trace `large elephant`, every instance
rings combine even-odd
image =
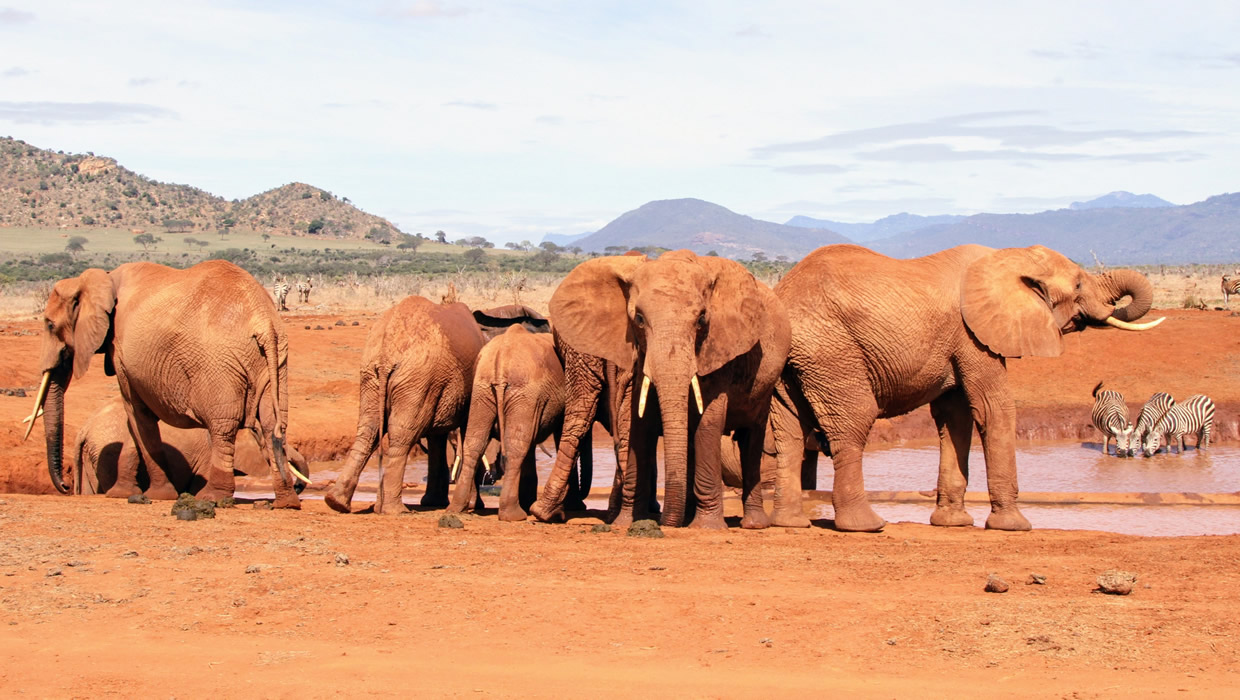
[[[692,527],[724,528],[719,440],[725,431],[734,431],[741,445],[745,487],[744,527],[765,527],[768,523],[759,488],[760,464],[771,396],[789,348],[789,324],[780,301],[737,262],[715,257],[699,257],[684,249],[650,259],[638,255],[597,258],[578,265],[560,284],[550,302],[551,317],[564,342],[576,350],[629,369],[640,390],[630,420],[651,423],[656,419],[644,416],[650,383],[657,392],[664,444],[665,480],[664,525],[679,526],[692,515]],[[654,476],[653,446],[648,432],[632,426],[629,464],[624,479],[625,498],[645,492]],[[619,521],[631,520],[632,512],[620,513]],[[689,479],[693,479],[693,502],[689,498]],[[690,393],[697,410],[690,414]]]
[[[106,404],[82,425],[74,441],[73,494],[105,493],[122,497],[140,493],[139,483],[146,474],[139,472],[139,455],[128,429],[128,422],[122,400],[118,398]],[[182,429],[161,425],[162,453],[170,481],[179,492],[198,493],[206,485],[211,466],[211,451],[207,431],[202,429]],[[240,437],[236,443],[233,465],[235,474],[252,475],[268,468],[267,461],[256,440]],[[303,475],[310,475],[309,464],[302,454],[290,444],[285,444],[287,460]]]
[[[558,437],[563,418],[565,395],[563,371],[555,352],[552,335],[545,333],[531,333],[522,326],[516,324],[486,345],[479,354],[473,385],[461,469],[449,510],[455,512],[471,510],[477,497],[476,465],[493,434],[497,437],[508,465],[503,478],[498,516],[500,520],[519,521],[527,519],[527,510],[536,498],[535,446],[552,437]]]
[[[105,373],[117,377],[131,433],[152,479],[146,495],[154,500],[178,497],[162,459],[159,421],[178,428],[205,428],[210,434],[212,467],[199,497],[214,500],[233,495],[233,461],[236,433],[244,427],[258,431],[273,474],[277,507],[300,508],[283,449],[288,414],[287,337],[273,303],[261,285],[242,269],[225,261],[209,261],[181,270],[147,262],[126,263],[109,272],[93,268],[54,285],[45,310],[41,366],[43,377],[30,423],[46,407],[45,426],[49,472],[53,483],[61,493],[68,492],[62,478],[64,395],[72,379],[84,375],[94,354],[103,353]]]
[[[992,510],[985,524],[989,529],[1026,530],[1031,526],[1016,504],[1018,491],[1015,458],[1015,404],[1007,382],[1005,358],[1060,355],[1063,334],[1101,323],[1137,329],[1155,324],[1129,324],[1150,310],[1153,285],[1135,271],[1117,270],[1091,275],[1061,254],[1041,246],[998,250],[978,245],[964,245],[921,258],[899,261],[851,244],[819,248],[793,267],[774,289],[792,320],[792,344],[784,377],[790,398],[776,402],[772,421],[786,425],[798,413],[804,428],[824,433],[835,467],[833,498],[837,529],[876,532],[886,524],[871,508],[862,481],[862,452],[876,418],[896,416],[928,403],[940,435],[938,502],[930,523],[942,526],[967,526],[974,522],[964,507],[970,444],[975,424],[982,439]],[[779,465],[776,490],[800,505],[799,465],[803,446],[795,430],[776,429]],[[806,526],[809,522],[800,514],[777,525]],[[1133,298],[1127,306],[1115,307],[1125,295]]]
[[[420,503],[426,507],[448,506],[449,473],[446,458],[446,443],[450,432],[465,425],[477,356],[489,336],[500,332],[491,325],[507,326],[535,321],[518,316],[497,320],[484,316],[477,318],[460,302],[436,304],[420,296],[409,296],[386,311],[370,331],[362,355],[357,436],[339,477],[325,495],[326,504],[340,512],[349,512],[361,472],[384,435],[388,438],[386,461],[381,460],[382,476],[374,509],[376,513],[393,514],[406,511],[401,498],[405,468],[412,447],[425,436],[427,446],[428,469],[426,491]]]

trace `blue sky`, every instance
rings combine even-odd
[[[159,180],[191,184],[233,200],[298,180],[325,188],[411,231],[486,236],[498,242],[589,231],[650,200],[695,196],[757,218],[782,222],[796,214],[856,222],[905,211],[922,214],[1041,211],[1118,190],[1152,193],[1180,204],[1236,189],[1240,139],[1240,2],[1161,2],[572,2],[441,0],[294,2],[0,0],[0,132],[44,148],[112,156],[133,170]]]

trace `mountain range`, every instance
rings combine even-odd
[[[1240,193],[1217,195],[1201,202],[1179,206],[1152,195],[1113,192],[1096,199],[1074,203],[1068,208],[1029,214],[994,214],[923,216],[903,212],[869,223],[855,224],[798,216],[781,225],[737,214],[717,205],[695,199],[657,200],[622,215],[598,231],[573,241],[585,250],[602,253],[625,247],[689,248],[697,252],[713,250],[723,256],[744,259],[761,250],[770,258],[782,255],[794,261],[819,246],[837,242],[854,242],[893,257],[916,257],[969,242],[996,247],[1013,247],[1041,244],[1061,252],[1079,262],[1093,264],[1095,257],[1108,265],[1240,262]]]

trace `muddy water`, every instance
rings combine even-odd
[[[1017,462],[1022,492],[1081,492],[1092,493],[1169,492],[1230,493],[1240,491],[1240,448],[1222,445],[1200,453],[1191,447],[1184,454],[1164,453],[1148,458],[1121,459],[1101,454],[1099,442],[1031,444],[1018,449]],[[1068,506],[1023,506],[1023,510],[1035,527],[1098,530],[1143,535],[1240,534],[1240,506],[1142,506],[1074,505]],[[867,490],[916,491],[936,488],[938,446],[878,449],[865,454],[865,477]],[[888,521],[928,522],[932,506],[919,504],[875,504],[875,510]],[[598,490],[611,487],[616,462],[610,446],[600,441],[594,446],[595,470],[591,484]],[[970,453],[970,492],[986,492],[986,475],[982,452],[979,446]],[[362,476],[356,502],[372,501],[379,476],[374,459]],[[832,463],[829,457],[820,456],[817,489],[828,490],[832,487]],[[405,481],[419,482],[425,479],[425,458],[410,461]],[[339,462],[314,464],[316,481],[336,477]],[[539,451],[536,461],[541,484],[546,481],[555,459]],[[989,507],[985,505],[968,506],[978,526],[985,522]],[[818,506],[808,514],[814,519],[831,519],[831,506]]]

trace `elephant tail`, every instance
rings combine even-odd
[[[267,361],[270,391],[266,392],[272,401],[272,414],[275,424],[271,434],[272,451],[280,478],[287,484],[293,483],[284,447],[285,435],[284,421],[281,412],[282,400],[281,393],[280,356],[280,339],[278,329],[271,327],[269,331],[256,338]],[[303,481],[309,482],[305,475],[300,475]],[[287,389],[286,385],[282,388]]]
[[[496,411],[499,433],[499,441],[501,446],[504,445],[505,428],[504,427],[505,416],[504,397],[506,384],[493,384],[491,389],[495,392],[496,406]]]

